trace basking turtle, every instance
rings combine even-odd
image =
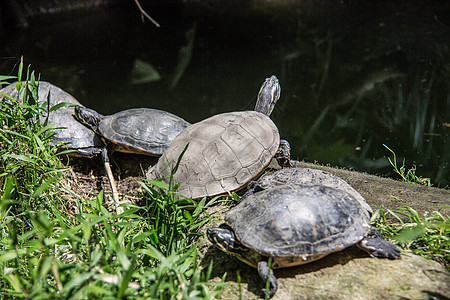
[[[354,197],[370,213],[373,213],[372,208],[367,203],[360,193],[358,192],[344,180],[328,172],[322,170],[307,168],[284,168],[286,169],[281,169],[271,174],[263,176],[259,180],[251,182],[249,185],[249,190],[242,196],[241,200],[242,200],[254,193],[271,188],[275,186],[287,184],[320,185],[326,186],[345,191]]]
[[[190,126],[177,136],[157,163],[147,174],[147,179],[163,179],[167,182],[172,169],[176,164],[183,150],[188,146],[181,159],[178,169],[173,178],[173,182],[180,183],[177,192],[189,198],[201,198],[205,196],[213,196],[237,190],[245,186],[249,181],[257,176],[267,167],[271,160],[277,153],[286,155],[279,157],[279,163],[286,166],[292,166],[289,156],[289,143],[285,141],[280,142],[279,132],[276,126],[269,117],[280,95],[280,86],[277,78],[273,76],[266,79],[259,92],[255,111],[230,112],[216,115]]]
[[[160,156],[167,148],[174,138],[190,124],[181,118],[165,111],[147,108],[137,108],[125,110],[112,115],[104,116],[89,108],[79,106],[75,108],[75,118],[80,122],[90,128],[102,138],[106,146],[100,147],[102,156],[116,203],[118,203],[118,193],[112,172],[110,166],[108,152],[116,151],[141,154],[145,154],[155,156]],[[122,211],[118,209],[119,214]]]
[[[264,281],[269,280],[270,286],[268,294],[271,298],[277,290],[277,281],[272,269],[300,265],[319,259],[329,254],[354,245],[358,246],[374,256],[383,257],[394,259],[400,257],[400,250],[393,244],[387,241],[377,232],[371,229],[370,222],[370,214],[364,205],[351,194],[341,189],[320,185],[307,185],[288,184],[275,186],[269,189],[250,195],[225,215],[225,223],[219,227],[207,229],[207,235],[210,241],[220,249],[238,258],[251,266],[256,267],[260,275]],[[270,256],[273,260],[269,269],[268,263]]]
[[[115,150],[123,152],[160,156],[168,147],[175,137],[189,125],[188,122],[177,116],[167,112],[155,109],[145,108],[135,108],[121,111],[112,115],[104,116],[91,109],[80,106],[75,108],[75,118],[101,136],[104,141]]]
[[[74,110],[73,106],[64,106],[49,112],[48,119],[48,124],[54,124],[54,134],[49,142],[52,145],[61,145],[61,148],[66,148],[76,150],[69,153],[70,155],[90,157],[100,153],[99,147],[102,147],[102,142],[96,134],[78,122],[73,118]],[[38,90],[39,102],[43,103],[47,102],[48,95],[50,99],[49,107],[51,108],[62,103],[69,103],[73,105],[81,105],[74,97],[56,86],[44,81],[39,81]],[[19,95],[15,82],[0,90],[1,94],[8,95],[20,103],[23,103],[23,92]],[[46,116],[40,116],[41,122],[44,122]],[[3,101],[9,100],[4,96]]]

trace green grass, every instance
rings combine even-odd
[[[382,235],[394,240],[399,245],[403,248],[411,251],[415,254],[438,261],[450,271],[450,217],[442,214],[440,211],[449,206],[442,207],[439,211],[435,211],[422,217],[411,207],[405,205],[394,210],[384,211],[382,208],[376,211],[372,219],[375,225]],[[388,221],[390,215],[396,221],[395,225]]]
[[[383,144],[383,146],[387,149],[393,154],[393,158],[388,157],[389,162],[393,168],[394,172],[400,175],[402,181],[407,182],[419,184],[427,186],[432,186],[430,178],[423,178],[420,176],[416,175],[416,165],[413,164],[411,168],[407,170],[406,171],[405,160],[404,158],[402,164],[400,167],[397,163],[397,158],[395,152],[388,147],[388,146]]]
[[[441,211],[450,206],[445,206],[422,217],[411,207],[405,205],[394,210],[385,211],[381,208],[376,211],[372,217],[372,222],[382,235],[397,242],[397,244],[403,248],[411,251],[415,254],[438,261],[450,271],[450,217],[441,213]],[[393,168],[395,173],[399,174],[402,181],[429,186],[431,186],[430,179],[421,177],[416,174],[416,167],[414,164],[410,169],[406,170],[404,159],[400,167],[397,163],[397,158],[395,152],[385,145],[382,145],[393,154],[393,158],[388,157],[389,162]],[[387,220],[394,220],[397,221],[393,224]],[[400,203],[400,199],[396,198]]]
[[[143,182],[143,198],[147,205],[142,207],[127,204],[126,210],[118,216],[104,208],[102,191],[95,199],[85,199],[72,193],[74,199],[63,199],[60,192],[65,189],[60,180],[65,170],[62,164],[56,147],[47,144],[53,132],[52,126],[42,121],[51,109],[47,103],[38,103],[38,84],[33,72],[28,71],[22,79],[23,64],[21,62],[17,78],[1,77],[1,80],[14,79],[27,82],[16,86],[25,94],[23,104],[18,103],[13,99],[1,102],[0,119],[1,130],[0,135],[1,150],[0,167],[0,298],[54,299],[210,299],[217,296],[224,283],[209,283],[212,265],[204,270],[198,266],[198,253],[195,247],[200,228],[210,219],[203,210],[213,203],[203,200],[197,203],[189,199],[179,199],[174,184],[167,186],[157,181]],[[188,205],[192,210],[185,210]]]

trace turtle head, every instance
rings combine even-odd
[[[219,227],[209,228],[207,230],[207,236],[211,243],[212,243],[221,250],[231,255],[236,256],[240,260],[246,263],[251,266],[256,267],[260,259],[260,255],[250,249],[239,242],[234,232],[231,228],[224,224]]]
[[[80,106],[76,106],[74,109],[74,116],[76,120],[88,127],[92,129],[93,131],[98,132],[98,127],[104,116],[91,109],[84,107]]]
[[[272,75],[270,78],[266,78],[265,82],[262,85],[258,94],[257,101],[255,108],[255,111],[268,115],[269,117],[276,103],[280,99],[281,88],[278,80],[276,76]]]
[[[213,227],[215,228],[208,228],[207,231],[207,236],[211,243],[212,243],[216,246],[221,250],[228,253],[233,251],[235,243],[236,243],[236,237],[234,233],[231,229],[227,228],[217,227]]]

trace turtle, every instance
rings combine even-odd
[[[322,170],[309,168],[285,168],[275,171],[274,173],[263,176],[256,181],[253,181],[248,184],[249,189],[240,199],[235,201],[238,203],[250,195],[259,191],[265,190],[278,185],[289,184],[318,185],[327,186],[346,191],[359,201],[362,206],[371,214],[374,213],[372,209],[367,203],[363,196],[344,180],[328,172]]]
[[[354,245],[358,246],[373,256],[394,259],[400,258],[401,251],[393,244],[385,239],[375,230],[370,226],[370,214],[364,205],[350,193],[342,189],[323,185],[281,184],[250,195],[237,205],[229,210],[225,217],[225,223],[219,226],[207,229],[207,238],[221,250],[234,256],[251,266],[257,268],[259,274],[264,281],[269,281],[269,290],[261,290],[271,298],[277,290],[277,280],[272,269],[288,267],[304,264],[320,259],[331,253],[339,251]]]
[[[49,107],[51,108],[64,103],[70,104],[67,106],[62,106],[49,112],[47,122],[54,125],[53,129],[55,133],[51,138],[49,142],[50,145],[58,146],[62,149],[70,149],[74,151],[67,152],[69,155],[87,157],[92,157],[101,153],[99,148],[103,145],[102,141],[93,131],[88,129],[73,118],[74,110],[74,106],[83,106],[74,97],[60,88],[46,81],[38,81],[38,90],[39,102],[43,103],[47,102],[48,97],[50,100]],[[15,82],[0,90],[3,95],[8,95],[20,103],[23,103],[23,91],[18,92],[16,86],[18,82]],[[39,117],[41,122],[45,121],[46,116],[43,115]],[[10,100],[6,97],[3,97],[3,101]],[[24,85],[26,82],[20,82]]]
[[[130,153],[143,154],[154,156],[161,156],[176,136],[191,124],[181,118],[168,112],[160,110],[148,108],[134,108],[121,111],[114,114],[105,116],[92,109],[80,106],[75,107],[75,117],[79,122],[83,124],[101,137],[105,144],[96,151],[100,151],[110,183],[115,202],[119,204],[119,196],[110,165],[108,153],[115,151]],[[120,213],[122,210],[118,208],[117,212]]]
[[[290,158],[290,147],[288,142],[280,139],[278,128],[269,117],[280,96],[280,85],[276,76],[272,76],[264,81],[258,94],[256,106],[254,111],[229,112],[215,115],[188,127],[177,136],[155,165],[147,173],[147,180],[162,180],[169,184],[171,172],[183,152],[177,170],[173,176],[173,182],[179,183],[177,192],[186,197],[194,199],[214,196],[241,189],[252,179],[260,175],[269,164],[272,158],[277,157],[279,163],[285,167],[290,167],[294,165]]]
[[[104,116],[92,109],[81,106],[75,108],[75,118],[81,123],[91,129],[100,136],[108,147],[110,152],[115,151],[130,153],[142,154],[154,156],[161,156],[163,152],[167,149],[169,145],[178,134],[191,124],[180,117],[165,111],[148,108],[134,108],[121,111],[111,115]]]

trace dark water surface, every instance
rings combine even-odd
[[[396,178],[386,158],[391,155],[383,143],[396,152],[400,165],[404,157],[407,169],[416,164],[418,175],[431,178],[432,185],[444,187],[450,183],[450,84],[450,1],[375,1],[371,4],[343,3],[336,1],[307,1],[297,5],[269,6],[244,4],[240,6],[230,1],[184,1],[184,5],[173,0],[164,6],[143,6],[162,24],[159,29],[149,22],[143,23],[132,0],[125,4],[93,8],[86,12],[73,12],[29,18],[27,28],[16,28],[16,20],[6,18],[3,6],[3,46],[1,50],[0,75],[17,74],[16,64],[23,54],[26,63],[42,74],[41,78],[61,87],[75,96],[79,101],[103,114],[108,114],[132,107],[147,107],[163,109],[195,122],[221,112],[252,109],[260,86],[266,77],[274,74],[279,78],[282,88],[281,98],[272,115],[283,137],[291,142],[293,159],[340,166]]]

